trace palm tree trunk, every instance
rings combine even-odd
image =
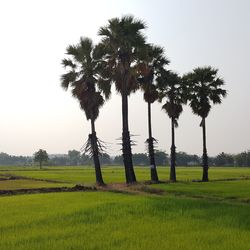
[[[202,180],[203,182],[207,182],[208,180],[208,160],[206,144],[206,131],[205,118],[203,118],[202,121],[203,138],[203,173]]]
[[[176,168],[175,170],[176,162],[175,164],[176,158],[176,152],[175,148],[176,150],[175,143],[175,120],[172,116],[171,121],[171,129],[172,137],[171,154],[170,171],[170,180],[174,182],[176,182]]]
[[[128,122],[128,97],[125,89],[123,92],[122,90],[122,125],[123,123],[122,142],[123,160],[125,168],[126,183],[132,183],[136,182],[136,177],[134,171],[132,158],[131,145],[130,135],[129,131]]]
[[[151,104],[152,103],[148,102],[148,131],[149,135],[148,142],[148,148],[150,163],[151,176],[151,180],[154,182],[158,182],[158,176],[155,161],[154,149],[152,133],[151,118]]]
[[[104,185],[104,183],[101,170],[99,158],[99,154],[98,150],[97,139],[96,135],[94,119],[91,119],[91,130],[92,134],[90,135],[91,137],[91,144],[93,156],[94,164],[95,168],[96,180],[96,184],[99,185]]]

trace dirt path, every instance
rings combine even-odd
[[[0,174],[1,178],[0,176],[0,181],[17,180],[28,180],[39,181],[43,181],[51,183],[69,183],[71,182],[63,181],[53,180],[47,179],[35,178],[22,176],[18,176],[13,174]]]
[[[12,195],[25,194],[34,194],[43,193],[62,192],[74,192],[93,191],[97,191],[97,188],[93,186],[87,186],[77,185],[73,187],[59,187],[41,188],[24,189],[10,190],[0,190],[0,196]]]

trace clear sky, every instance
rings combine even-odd
[[[70,149],[80,149],[87,138],[90,127],[76,100],[71,97],[71,93],[63,91],[60,86],[60,75],[65,72],[61,65],[61,61],[65,56],[65,50],[68,44],[76,44],[81,36],[91,37],[96,44],[100,39],[97,35],[98,28],[106,24],[108,19],[126,14],[131,14],[145,21],[148,27],[146,33],[149,42],[165,47],[166,56],[172,61],[168,68],[183,74],[198,66],[210,65],[219,68],[219,75],[224,78],[228,95],[221,105],[213,107],[207,121],[207,139],[208,153],[213,156],[222,151],[232,153],[250,149],[250,118],[249,114],[250,100],[249,68],[250,50],[250,1],[246,0],[116,0],[94,0],[90,1],[76,0],[43,0],[38,1],[26,0],[9,0],[0,2],[0,70],[0,152],[19,155],[30,155],[40,148],[46,149],[48,153],[65,153]],[[99,138],[110,143],[108,152],[112,155],[120,154],[120,147],[118,139],[121,135],[121,97],[113,91],[112,99],[102,108],[96,126]],[[202,132],[199,126],[200,119],[191,113],[190,107],[186,107],[179,121],[179,127],[176,131],[176,150],[201,155],[202,149]],[[141,93],[131,95],[129,102],[130,130],[137,142],[132,152],[144,152],[146,147],[144,142],[147,137],[147,107],[143,100]],[[162,112],[160,104],[153,104],[153,135],[159,141],[158,148],[169,152],[170,144],[170,121],[166,114]]]

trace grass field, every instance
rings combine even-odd
[[[95,176],[93,167],[51,167],[42,169],[26,168],[24,169],[20,167],[18,168],[13,168],[6,172],[7,167],[3,168],[4,167],[0,168],[0,174],[11,174],[19,176],[23,176],[33,178],[45,179],[50,180],[54,180],[64,182],[83,184],[93,184],[95,181]],[[211,180],[220,179],[235,178],[250,177],[250,168],[226,168],[226,172],[224,167],[222,168],[217,167],[215,168],[210,168],[209,172],[209,176]],[[124,169],[121,167],[103,167],[103,173],[104,181],[107,183],[121,182],[125,182]],[[202,172],[201,168],[197,167],[178,167],[176,173],[177,171],[177,179],[183,181],[200,180]],[[150,180],[150,173],[149,168],[145,167],[135,167],[136,176],[138,181]],[[158,172],[160,180],[169,180],[169,167],[158,167]]]
[[[107,191],[81,192],[38,194],[27,194],[7,196],[0,196],[0,249],[7,250],[13,249],[22,250],[44,250],[121,249],[212,249],[250,249],[250,181],[245,177],[250,177],[250,168],[211,168],[209,173],[212,181],[208,183],[191,182],[192,179],[200,179],[201,168],[177,168],[178,183],[165,183],[150,185],[138,185],[131,188],[131,192],[116,193],[111,190]],[[12,168],[11,171],[6,167],[0,169],[0,190],[8,189],[29,188],[72,185],[77,183],[90,184],[94,182],[93,168],[82,169],[78,167],[56,168],[51,168],[43,170]],[[123,169],[107,167],[104,171],[104,177],[107,183],[116,182],[124,182]],[[149,180],[149,169],[137,167],[136,171],[138,180]],[[160,178],[167,181],[169,172],[163,167],[158,169]],[[28,177],[33,179],[17,179],[11,180],[6,177],[12,175]],[[146,189],[162,190],[161,193],[149,193]],[[221,179],[238,179],[229,181]],[[62,182],[49,182],[45,180]]]

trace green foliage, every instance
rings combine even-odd
[[[244,152],[243,152],[239,154],[236,155],[235,158],[236,165],[243,166],[250,166],[250,151],[246,151]]]
[[[79,165],[79,164],[81,160],[81,155],[79,151],[75,150],[69,150],[68,153],[68,157],[70,165]]]
[[[200,165],[201,161],[200,157],[196,155],[191,155],[184,152],[177,152],[176,155],[176,162],[177,166],[188,166],[192,165],[190,166]],[[220,164],[219,166],[221,166]]]
[[[0,165],[6,165],[24,166],[28,165],[26,166],[32,165],[32,158],[27,156],[18,156],[10,155],[6,153],[1,152],[0,155]]]
[[[132,157],[133,157],[133,162],[134,164],[139,166],[142,165],[149,165],[147,154],[143,153],[134,153]]]
[[[155,150],[155,161],[157,166],[165,166],[169,164],[169,159],[168,154],[165,153],[167,152],[160,150]]]
[[[238,154],[229,154],[223,152],[214,157],[209,157],[209,164],[213,166],[232,166],[241,167],[250,166],[250,151],[245,151]],[[91,160],[86,154],[81,154],[80,157],[72,158],[67,155],[51,155],[47,165],[56,166],[63,166],[82,165],[87,166],[91,164]],[[18,156],[12,156],[5,153],[0,153],[0,166],[32,166],[32,157]],[[201,161],[200,157],[196,155],[189,154],[185,152],[177,152],[177,166],[199,165]],[[121,155],[115,156],[113,159],[108,155],[104,153],[102,158],[100,155],[100,160],[103,164],[114,165],[123,165],[123,159]],[[164,165],[168,165],[169,161],[168,155],[164,151],[156,150],[155,155],[156,161],[156,165],[162,166]],[[148,159],[147,161],[143,161],[143,165],[148,165]],[[68,150],[70,151],[75,151],[78,156],[77,150]]]
[[[35,152],[34,155],[34,162],[38,162],[40,165],[40,169],[42,165],[42,164],[48,161],[49,159],[48,155],[46,151],[47,150],[39,149],[39,151]]]
[[[101,155],[100,153],[100,161],[101,165],[110,165],[112,162],[112,160],[110,156],[106,153],[102,153]]]
[[[214,165],[221,166],[234,166],[235,162],[235,160],[236,156],[222,152],[223,153],[218,154],[213,160],[214,161]],[[238,162],[237,165],[240,165]]]

